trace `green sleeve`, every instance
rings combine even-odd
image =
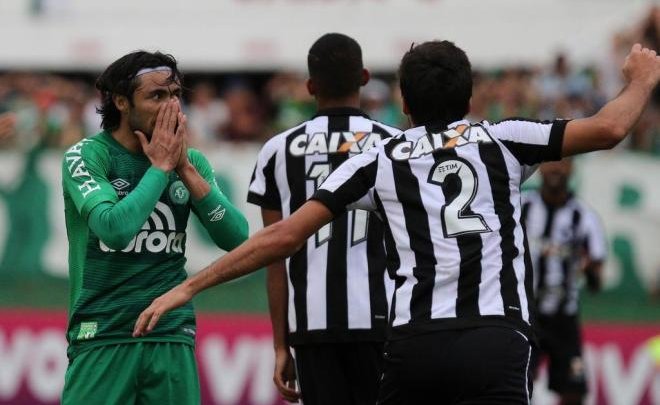
[[[89,213],[88,224],[91,230],[111,249],[120,250],[125,248],[140,230],[151,214],[168,182],[167,173],[153,166],[147,170],[135,189],[120,201],[116,203],[105,202],[98,205]]]
[[[62,166],[62,182],[65,196],[69,197],[82,217],[86,219],[93,208],[97,205],[104,202],[114,203],[118,201],[118,197],[107,177],[110,165],[110,158],[104,147],[96,141],[85,139],[72,147],[65,153]]]
[[[211,190],[206,196],[199,200],[192,200],[193,210],[217,246],[228,251],[238,246],[248,238],[248,225],[247,221],[243,215],[227,198],[220,190],[215,179],[214,171],[204,156],[198,151],[194,149],[190,149],[188,154],[191,162],[201,176],[209,183]]]
[[[68,150],[65,154],[62,167],[64,193],[71,198],[77,210],[86,221],[94,234],[110,248],[118,250],[125,248],[147,220],[168,183],[168,176],[161,170],[151,166],[140,181],[136,188],[120,201],[107,176],[110,165],[110,158],[105,148],[92,140],[83,140]]]

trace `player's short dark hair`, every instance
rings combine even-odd
[[[171,83],[181,83],[183,78],[177,67],[177,61],[172,55],[155,52],[149,52],[140,50],[128,54],[113,62],[98,78],[95,84],[101,95],[101,105],[96,109],[103,119],[101,125],[104,130],[114,130],[119,127],[121,114],[113,102],[113,95],[122,95],[127,97],[132,104],[133,94],[140,82],[136,76],[141,69],[165,66],[171,68],[171,74],[167,81]]]
[[[471,65],[465,52],[449,41],[431,41],[414,46],[403,56],[399,70],[399,77],[401,93],[413,121],[416,125],[446,125],[465,117],[469,111],[469,105],[473,87]]]
[[[357,92],[362,84],[362,78],[363,64],[361,47],[354,39],[339,33],[328,33],[319,38],[310,48],[307,59],[310,78],[315,85],[318,97],[334,99],[345,97]]]

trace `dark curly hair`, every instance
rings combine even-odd
[[[431,41],[414,46],[403,56],[399,70],[400,89],[412,119],[415,125],[434,125],[445,126],[466,116],[469,111],[469,104],[472,93],[473,82],[470,62],[465,52],[450,41]]]
[[[133,94],[140,82],[136,76],[141,69],[165,66],[171,68],[171,74],[167,81],[171,83],[182,83],[183,76],[177,67],[177,61],[172,55],[155,52],[149,52],[140,50],[127,54],[114,62],[100,75],[95,84],[101,95],[101,105],[96,109],[102,118],[102,129],[112,131],[119,127],[121,115],[113,100],[113,95],[122,95],[127,97],[132,104]]]

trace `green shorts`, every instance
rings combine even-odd
[[[159,342],[141,342],[137,343],[117,344],[97,347],[81,353],[70,363],[66,372],[64,389],[62,396],[62,405],[103,404],[179,404],[184,405],[200,403],[200,389],[193,346],[181,343]]]

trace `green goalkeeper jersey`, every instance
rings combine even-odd
[[[148,337],[132,338],[131,333],[138,316],[155,298],[182,282],[186,277],[185,270],[186,227],[191,209],[195,212],[217,245],[226,250],[232,249],[247,238],[247,221],[218,189],[212,168],[201,153],[193,149],[188,150],[189,160],[199,173],[211,186],[211,193],[195,202],[175,171],[168,173],[154,167],[144,154],[131,153],[115,140],[110,133],[104,131],[75,145],[65,153],[62,167],[66,225],[69,245],[70,305],[67,335],[70,359],[83,350],[100,345],[140,341],[164,341],[194,344],[195,318],[191,302],[166,314]]]

